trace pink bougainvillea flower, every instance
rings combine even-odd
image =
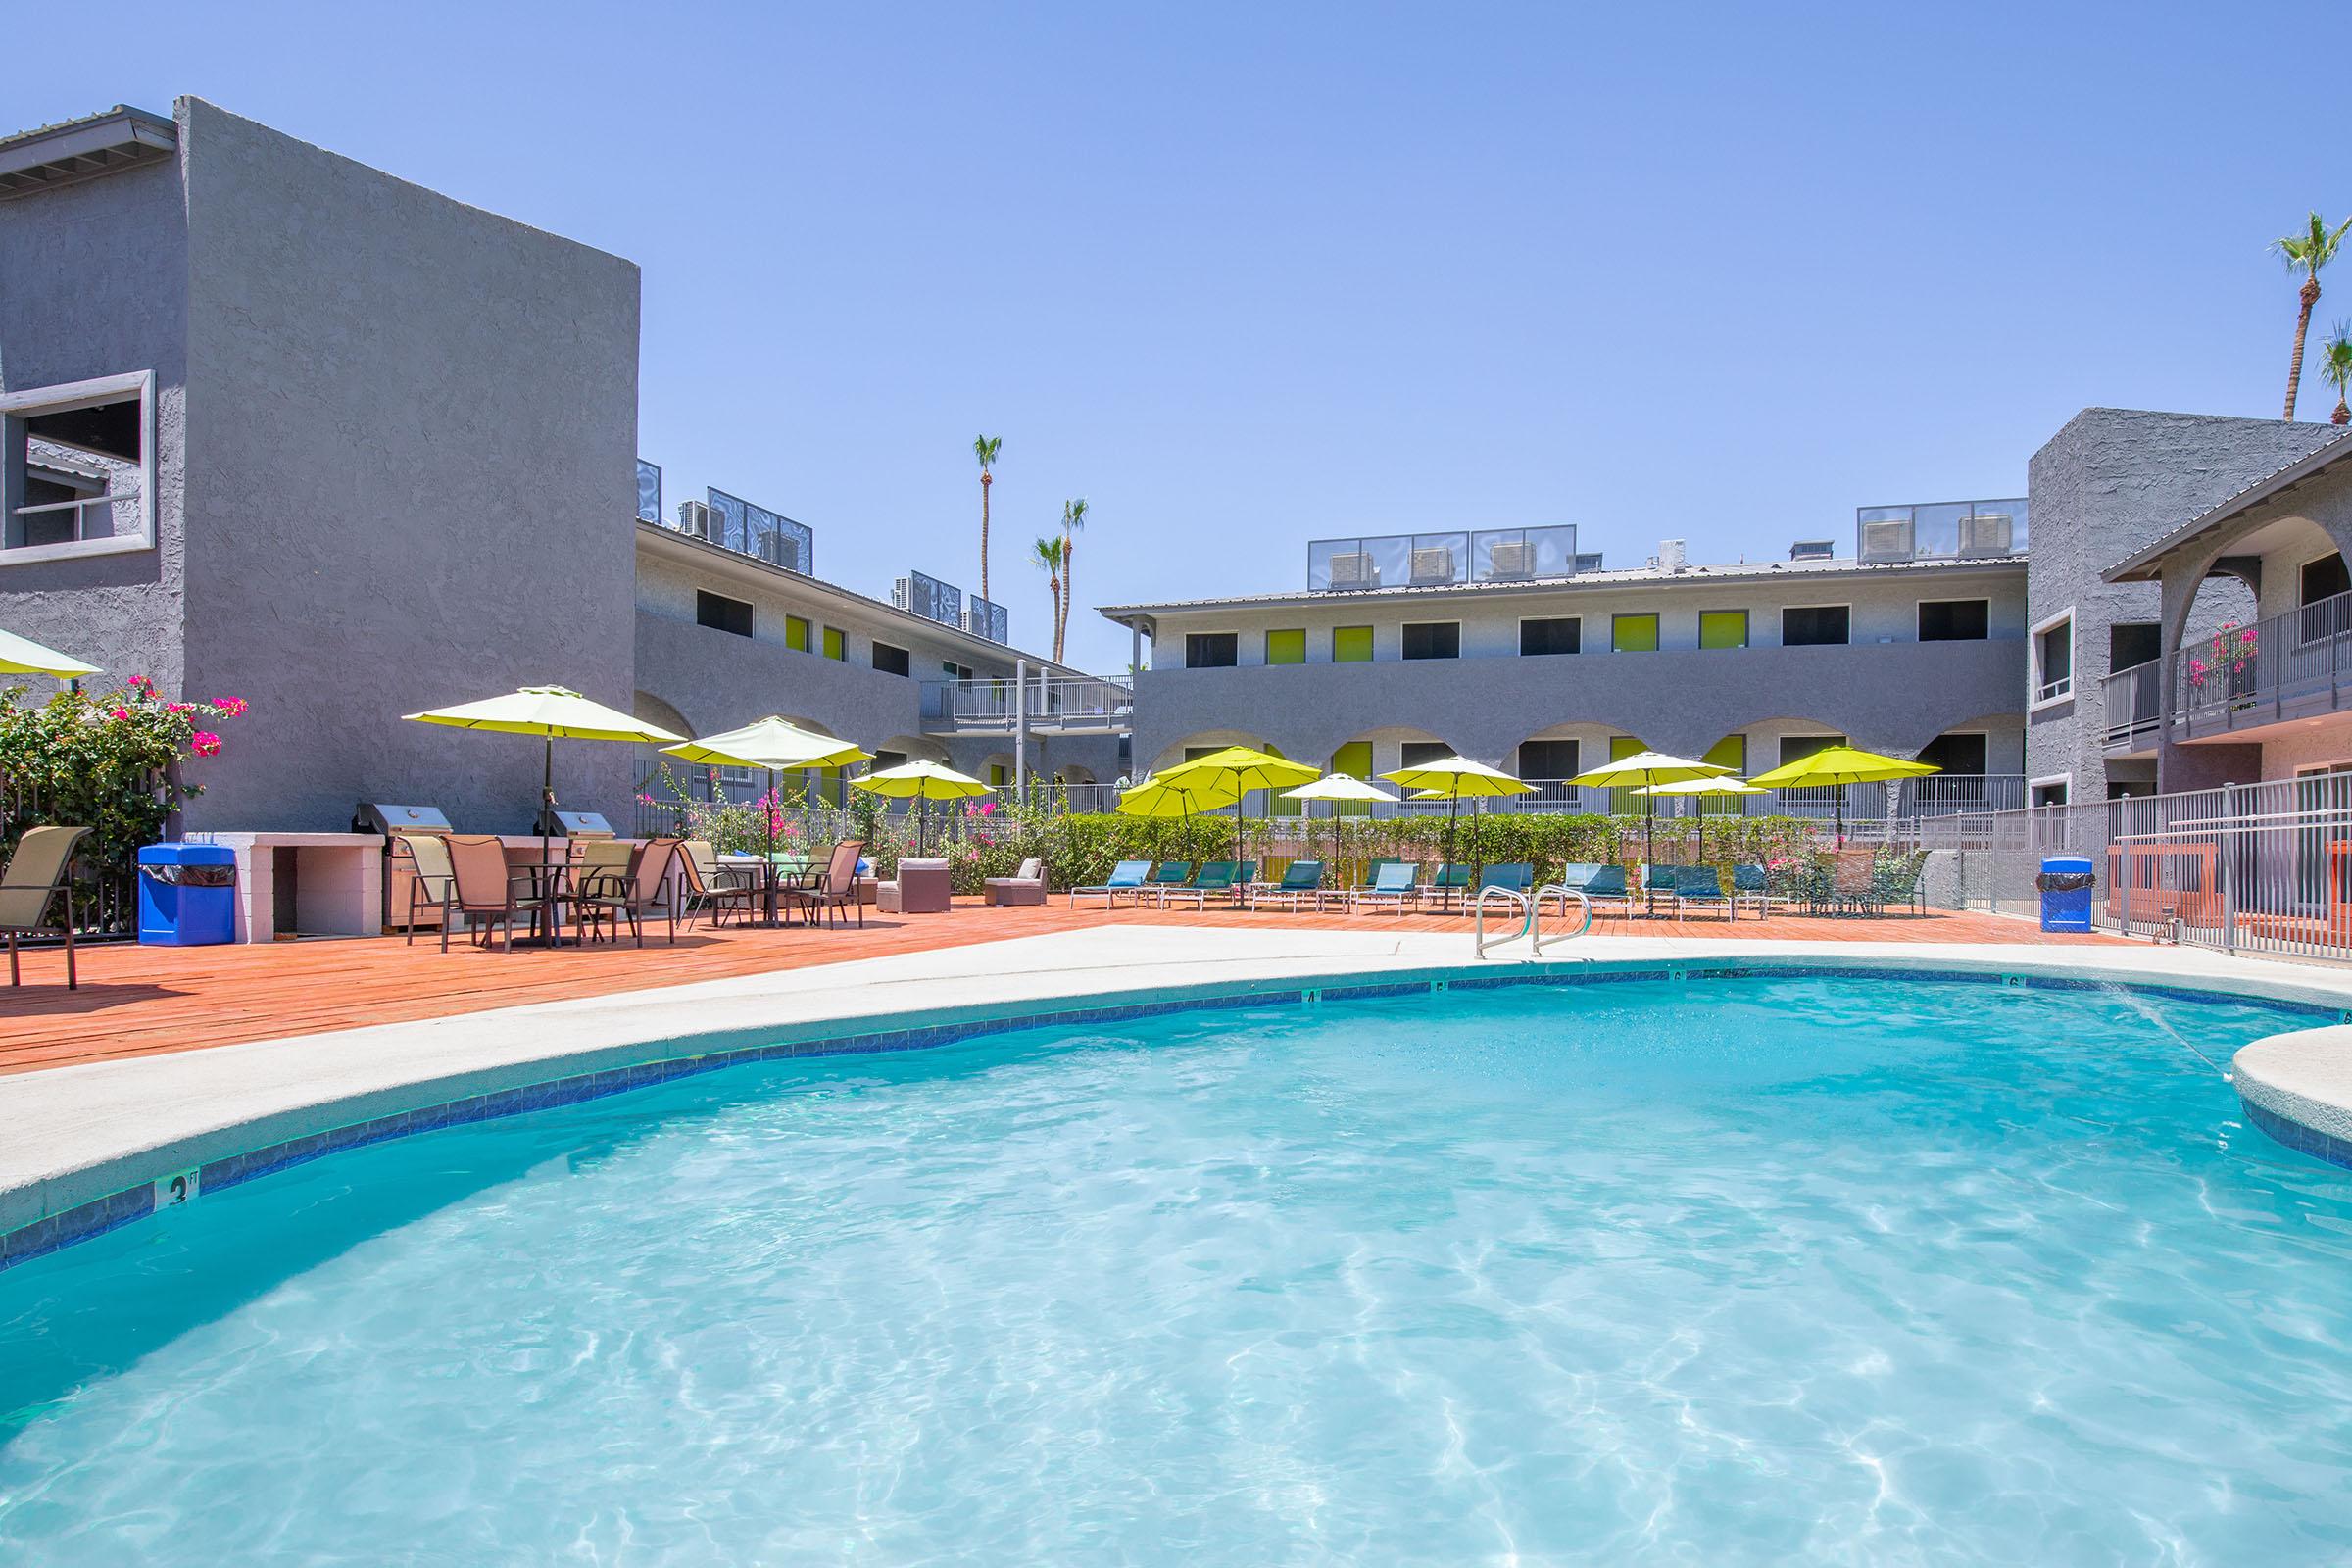
[[[193,710],[193,705],[175,702],[171,702],[164,705],[168,712],[180,713]]]
[[[118,720],[127,720],[131,717],[127,708],[118,707],[113,711],[112,716]]]
[[[218,755],[221,747],[220,737],[213,732],[199,730],[191,736],[190,743],[191,749],[196,755],[208,757]]]
[[[214,700],[212,705],[229,717],[242,716],[248,711],[249,706],[246,700],[238,697],[220,697]]]

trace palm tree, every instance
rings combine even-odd
[[[2313,311],[2321,295],[2319,271],[2333,260],[2348,228],[2352,228],[2352,218],[2330,230],[2317,211],[2309,214],[2307,231],[2278,238],[2270,246],[2290,271],[2300,269],[2306,274],[2300,289],[2300,306],[2295,329],[2284,407],[2284,417],[2291,421],[2295,416],[2306,334]]]
[[[990,488],[993,482],[993,466],[1000,455],[1002,438],[981,436],[974,439],[973,449],[981,469],[983,508],[980,543],[980,598],[989,599]]]
[[[1063,662],[1068,612],[1074,602],[1074,591],[1071,586],[1071,570],[1074,560],[1074,533],[1084,529],[1088,513],[1088,504],[1084,497],[1065,502],[1062,520],[1061,549],[1061,581],[1064,592],[1057,611],[1054,642],[1054,656],[1056,662]]]
[[[2352,323],[2338,321],[2324,346],[2321,368],[2324,378],[2338,391],[2338,400],[2329,421],[2338,426],[2352,424],[2352,405],[2347,405],[2347,392],[2352,389]]]
[[[1062,612],[1065,558],[1063,542],[1060,538],[1035,540],[1031,552],[1031,563],[1047,572],[1054,601],[1054,623],[1055,630],[1055,660],[1059,661],[1059,644]]]

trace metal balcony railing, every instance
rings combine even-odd
[[[2352,688],[2352,592],[2322,600],[2242,627],[2229,626],[2190,642],[2175,654],[2176,708],[2171,720],[2184,739],[2343,710]]]
[[[135,534],[140,530],[135,510],[141,498],[135,491],[125,494],[112,494],[17,508],[8,520],[6,544],[9,548],[72,543]],[[127,514],[116,509],[133,508]]]
[[[1577,569],[1577,530],[1573,524],[1487,530],[1460,530],[1311,540],[1308,545],[1307,586],[1310,591],[1348,591],[1406,586],[1440,587],[1478,582],[1511,582],[1573,576]]]
[[[2154,745],[2162,729],[2161,659],[2113,672],[2102,679],[2105,750],[2111,751],[2139,751]]]
[[[2022,498],[1857,508],[1857,558],[1865,563],[1986,559],[2025,554],[2028,546],[2028,501]]]
[[[1135,694],[1127,684],[1096,677],[1034,678],[1023,685],[1013,678],[924,682],[921,714],[926,732],[969,732],[1011,733],[1020,723],[1037,730],[1118,732],[1131,726]]]

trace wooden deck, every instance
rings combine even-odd
[[[1161,923],[1455,933],[1470,956],[1470,922],[1460,915],[1120,909],[1108,917],[1098,905],[1071,911],[1059,899],[1045,907],[992,908],[961,899],[946,916],[867,916],[863,927],[695,930],[670,946],[656,932],[642,951],[627,944],[501,953],[459,942],[444,956],[433,939],[325,940],[182,950],[115,945],[81,949],[79,991],[65,990],[62,953],[49,949],[25,954],[25,988],[0,992],[0,1073],[437,1016],[957,946],[1105,924]],[[1937,911],[1879,918],[1777,916],[1766,919],[1597,919],[1594,934],[1940,944],[2041,942],[2075,944],[2111,942],[2104,936],[2046,937],[2026,922],[1988,915]]]

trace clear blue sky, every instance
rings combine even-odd
[[[975,433],[1003,436],[993,570],[1020,642],[1044,642],[1047,593],[1024,549],[1081,493],[1095,509],[1077,564],[1082,605],[1296,587],[1315,533],[1572,521],[1617,564],[1680,535],[1697,560],[1773,555],[1800,534],[1849,538],[1855,504],[2019,493],[2029,454],[2084,404],[2278,415],[2294,290],[2263,246],[2313,208],[2352,213],[2342,105],[2322,88],[2352,28],[2328,7],[1485,7],[1436,5],[812,6],[113,6],[103,47],[55,50],[9,74],[2,115],[16,126],[191,92],[374,166],[639,261],[645,279],[641,446],[682,496],[714,482],[812,524],[824,574],[875,593],[908,565],[977,588]],[[1072,620],[1076,662],[1122,668],[1126,635],[1085,612]],[[2352,317],[2352,261],[2319,314]],[[2301,413],[2324,419],[2332,401],[2312,377]]]

